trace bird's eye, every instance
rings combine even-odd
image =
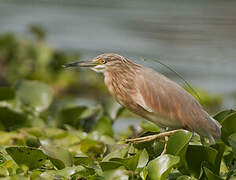
[[[101,60],[104,65],[106,62],[106,61],[107,60],[103,59]]]

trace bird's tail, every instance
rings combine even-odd
[[[209,115],[210,120],[208,126],[209,124],[208,129],[207,138],[209,139],[209,143],[211,144],[215,144],[215,139],[217,139],[221,137],[221,127],[222,127],[220,123],[210,116]]]
[[[214,118],[210,117],[214,125],[212,126],[214,126],[213,129],[212,133],[211,133],[213,137],[217,139],[218,138],[220,138],[221,134],[221,127],[222,127],[220,123],[216,120]]]

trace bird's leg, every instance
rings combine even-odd
[[[179,130],[171,130],[173,131],[169,131],[153,135],[143,137],[131,139],[127,139],[126,138],[125,143],[138,143],[147,142],[157,139],[161,139],[163,137],[169,136],[171,135],[177,131]]]
[[[162,155],[164,155],[166,153],[167,147],[168,136],[165,136],[165,143],[164,148],[161,154]]]

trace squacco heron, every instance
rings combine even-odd
[[[219,138],[221,134],[221,125],[209,115],[195,99],[193,96],[180,86],[163,75],[151,69],[138,64],[120,55],[111,53],[106,53],[100,55],[89,61],[83,61],[75,62],[64,65],[66,67],[90,67],[91,69],[104,74],[104,82],[110,93],[116,100],[120,104],[136,114],[154,123],[163,128],[170,128],[172,131],[160,133],[160,134],[144,137],[132,139],[129,139],[125,142],[140,142],[147,141],[162,137],[166,137],[174,132],[178,129],[185,129],[197,133],[201,136],[208,138],[210,142],[214,142],[214,138]]]

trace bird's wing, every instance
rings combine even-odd
[[[184,89],[174,82],[170,80],[161,74],[155,71],[148,68],[146,68],[136,75],[136,93],[133,97],[134,101],[135,101],[148,112],[152,112],[160,115],[166,118],[166,124],[176,126],[185,127],[188,129],[193,129],[195,124],[203,118],[202,112],[202,108],[198,102],[187,92]]]

